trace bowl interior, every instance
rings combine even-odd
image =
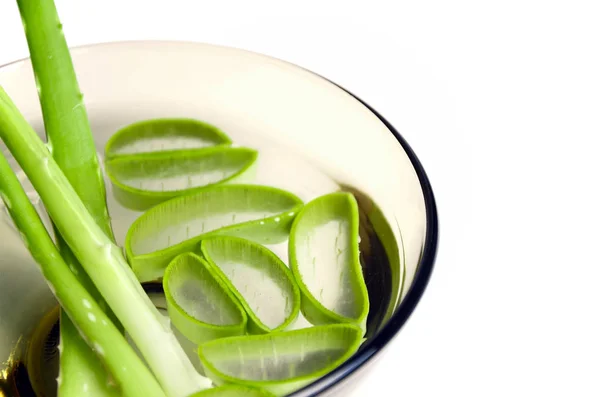
[[[162,42],[140,42],[97,45],[73,50],[73,57],[100,155],[108,138],[119,128],[139,120],[162,117],[190,117],[214,124],[230,135],[236,144],[258,149],[260,153],[259,172],[260,182],[288,189],[306,200],[340,188],[354,192],[360,204],[364,239],[360,248],[368,252],[362,266],[369,286],[372,313],[369,319],[368,337],[372,338],[384,327],[409,290],[419,265],[426,233],[426,212],[423,191],[410,158],[386,125],[372,112],[352,96],[332,83],[306,70],[279,60],[241,50],[201,44]],[[24,350],[37,325],[56,305],[38,270],[7,221],[0,224],[0,362],[14,363],[26,355]],[[43,125],[30,63],[23,60],[0,69],[0,83],[42,137]],[[140,214],[126,209],[110,198],[109,205],[117,240],[121,244],[129,224]],[[286,262],[286,250],[277,251]]]

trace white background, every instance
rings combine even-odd
[[[441,224],[439,255],[430,285],[413,316],[369,378],[355,391],[354,396],[600,396],[600,262],[597,249],[599,216],[600,84],[600,14],[593,1],[446,1],[356,1],[308,0],[301,1],[56,0],[70,45],[136,39],[171,39],[207,42],[245,48],[288,60],[319,73],[348,88],[376,108],[402,133],[422,160],[437,195]],[[26,56],[27,48],[14,1],[0,1],[0,64]]]

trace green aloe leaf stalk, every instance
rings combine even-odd
[[[286,329],[298,317],[300,306],[300,293],[297,285],[290,270],[275,254],[265,247],[245,239],[231,236],[216,236],[201,240],[200,246],[202,254],[210,263],[242,305],[247,313],[249,318],[248,329],[249,333],[258,334],[267,333]]]
[[[325,375],[343,363],[355,353],[363,341],[361,328],[351,324],[337,324],[320,326],[291,331],[276,332],[268,334],[224,338],[205,343],[198,348],[199,356],[206,373],[217,385],[234,384],[261,388],[279,396],[284,396],[304,386]]]
[[[37,191],[54,224],[114,313],[132,338],[167,395],[171,397],[186,397],[192,393],[210,387],[210,381],[197,373],[168,325],[162,321],[159,313],[135,277],[121,250],[96,223],[60,168],[50,154],[46,147],[3,89],[0,88],[0,136]]]
[[[128,343],[123,335],[69,268],[68,264],[64,261],[35,209],[32,205],[5,157],[0,153],[0,195],[22,237],[23,242],[39,265],[52,291],[74,326],[68,330],[77,333],[77,338],[84,338],[86,343],[85,347],[91,346],[94,355],[98,357],[91,369],[102,369],[89,381],[107,384],[109,379],[102,367],[108,368],[119,394],[131,397],[142,395],[149,397],[166,397],[156,380]],[[83,383],[79,395],[96,394],[96,390],[91,389],[93,385]],[[0,123],[0,130],[4,130],[4,123]],[[59,391],[62,382],[59,376]],[[0,120],[4,120],[0,111]]]
[[[226,146],[215,146],[210,148],[161,152],[146,154],[123,155],[107,161],[106,166],[107,173],[114,187],[113,192],[116,198],[123,206],[138,211],[143,211],[169,199],[185,194],[189,194],[204,187],[221,183],[235,183],[252,182],[254,174],[254,168],[258,154],[255,150],[248,148],[234,148]]]
[[[105,199],[105,187],[85,107],[59,17],[53,0],[17,0],[29,49],[49,146],[56,161],[96,222],[107,235],[113,237]],[[99,364],[95,355],[80,338],[69,318],[61,313],[60,330],[61,350],[59,395],[64,396],[78,396],[85,392],[108,396],[115,396],[119,393],[106,382],[107,374]],[[83,286],[89,291],[102,307],[106,305],[85,272],[59,234],[57,234],[58,244],[61,254]],[[109,317],[120,327],[113,314],[108,310]]]
[[[162,278],[165,268],[174,257],[184,252],[192,252],[199,241],[212,235],[229,235],[245,238],[263,244],[273,244],[285,241],[288,237],[292,221],[302,206],[302,201],[296,196],[284,190],[261,185],[222,184],[201,189],[191,194],[180,196],[162,203],[152,208],[139,217],[132,225],[127,234],[125,245],[127,256],[136,275],[142,283]]]
[[[204,259],[193,253],[185,253],[178,256],[170,263],[165,272],[163,280],[163,285],[169,316],[173,324],[184,336],[197,345],[214,339],[245,334],[247,321],[246,313],[226,284],[209,264]]]
[[[302,313],[313,324],[354,323],[359,326],[366,332],[366,322],[369,311],[369,298],[361,267],[359,253],[359,215],[357,201],[351,193],[337,192],[319,197],[306,204],[295,219],[291,229],[289,243],[289,254],[290,266],[302,293]]]
[[[184,149],[196,149],[220,145],[230,146],[232,141],[225,133],[215,126],[198,120],[181,118],[159,118],[139,121],[122,128],[111,137],[105,146],[105,157],[109,159],[124,155],[152,153],[159,151],[174,151]]]

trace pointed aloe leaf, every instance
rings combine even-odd
[[[211,235],[229,235],[247,238],[259,243],[266,244],[283,242],[288,236],[292,221],[302,206],[302,201],[296,196],[284,190],[258,185],[233,185],[224,184],[205,188],[188,195],[183,195],[157,205],[146,212],[133,223],[128,232],[125,243],[125,247],[128,259],[136,275],[141,282],[153,281],[161,278],[168,263],[179,254],[192,251],[200,240]]]
[[[201,240],[201,251],[204,256],[214,267],[243,306],[249,317],[248,332],[256,334],[282,330],[297,318],[300,307],[300,292],[291,272],[287,266],[272,252],[263,246],[242,238],[227,236],[217,236]]]
[[[198,120],[181,118],[159,118],[140,121],[126,126],[118,131],[110,138],[105,147],[105,155],[107,159],[123,155],[179,150],[184,149],[195,149],[219,145],[231,145],[231,140],[224,132],[212,125]]]
[[[312,324],[326,324],[344,322],[355,323],[365,330],[369,306],[368,293],[362,272],[359,256],[359,216],[357,202],[351,193],[337,192],[322,196],[307,203],[293,222],[289,242],[289,258],[292,271],[298,283],[302,296],[302,313]]]
[[[194,190],[219,183],[250,182],[253,176],[253,170],[258,154],[255,150],[248,148],[233,148],[226,146],[217,146],[203,149],[153,153],[149,154],[120,156],[106,162],[106,171],[113,185],[116,199],[125,207],[139,211],[143,211],[169,199],[185,194],[192,194]]]
[[[283,396],[304,386],[325,375],[346,361],[359,347],[362,342],[362,330],[351,324],[336,324],[308,328],[294,331],[276,332],[268,334],[225,338],[205,343],[199,347],[199,356],[206,373],[216,385],[235,384],[261,388],[279,396]]]
[[[173,324],[183,335],[196,344],[200,344],[214,339],[245,334],[247,321],[246,313],[226,284],[210,265],[203,259],[193,253],[185,253],[176,257],[169,265],[164,274],[163,283],[169,316]]]
[[[235,385],[228,385],[209,389],[196,393],[189,397],[276,397],[271,393],[262,389],[250,387]]]

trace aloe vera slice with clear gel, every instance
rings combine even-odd
[[[300,307],[300,293],[292,274],[288,267],[269,249],[245,239],[228,236],[216,236],[202,240],[200,244],[202,254],[220,275],[244,308],[249,317],[248,330],[251,334],[266,333],[285,329],[289,325],[297,318]]]
[[[319,197],[306,204],[293,222],[289,242],[289,258],[292,271],[298,283],[302,296],[302,312],[311,324],[354,323],[366,331],[366,321],[369,310],[368,293],[362,272],[359,255],[359,217],[357,201],[352,194],[344,192],[336,192]]]
[[[304,386],[325,375],[343,363],[355,353],[363,341],[361,329],[351,324],[338,324],[313,327],[291,331],[276,332],[264,335],[243,336],[220,339],[200,345],[198,350],[201,362],[207,376],[217,385],[234,384],[262,388],[278,396],[284,396]]]
[[[227,146],[215,146],[210,148],[120,156],[106,161],[106,171],[111,181],[115,197],[124,207],[138,211],[146,210],[162,202],[183,194],[189,194],[200,188],[221,183],[252,183],[254,167],[258,154],[255,150],[248,148],[234,148]]]
[[[129,229],[125,243],[125,250],[131,266],[139,281],[144,282],[156,280],[161,278],[168,263],[179,254],[192,251],[201,239],[216,235],[226,235],[246,238],[261,244],[275,244],[283,242],[288,238],[292,221],[303,205],[302,201],[296,196],[284,190],[266,186],[252,185],[222,184],[201,189],[191,194],[180,196],[162,203],[152,208],[139,217]]]
[[[140,121],[130,124],[122,128],[111,137],[105,146],[105,158],[110,159],[118,156],[187,149],[196,149],[219,145],[231,145],[231,140],[225,133],[215,126],[198,120],[185,118],[158,118]]]
[[[262,389],[242,386],[232,385],[228,385],[209,389],[194,394],[189,397],[276,397],[271,393]]]
[[[163,284],[168,312],[171,321],[182,334],[191,341],[198,344],[214,339],[230,336],[243,335],[246,330],[247,317],[243,308],[220,277],[206,261],[193,253],[185,253],[176,257],[169,265],[164,273]]]

